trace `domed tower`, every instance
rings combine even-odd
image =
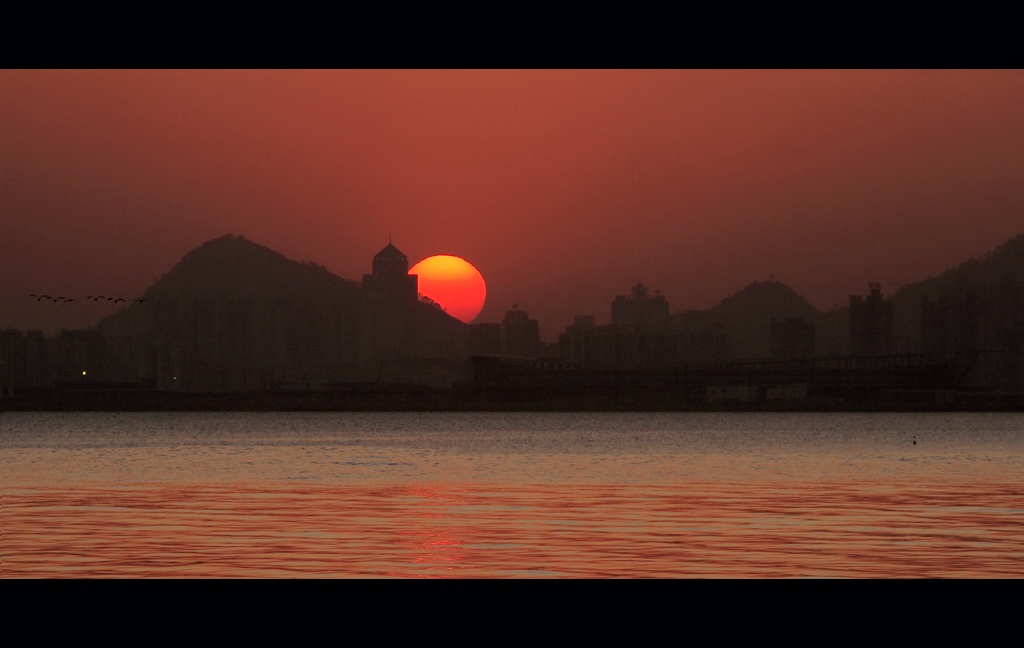
[[[612,323],[614,327],[638,330],[652,330],[667,323],[669,316],[669,306],[665,297],[656,290],[654,296],[648,295],[648,288],[639,280],[633,288],[631,296],[617,296],[612,304]]]
[[[388,245],[375,255],[373,259],[372,269],[373,275],[403,276],[408,275],[409,266],[407,257],[389,241]]]
[[[390,243],[374,256],[372,264],[372,274],[363,275],[363,287],[370,297],[379,300],[415,303],[418,298],[418,276],[408,274],[409,266],[408,258],[402,252]]]
[[[406,256],[390,242],[373,257],[372,274],[363,275],[361,328],[362,332],[361,355],[366,356],[405,356],[413,353],[415,344],[412,322],[418,295],[418,276],[408,274],[409,264]]]

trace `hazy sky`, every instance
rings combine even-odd
[[[376,71],[3,71],[0,81],[0,328],[74,328],[93,324],[110,311],[83,301],[89,293],[136,297],[192,248],[226,233],[239,234],[292,258],[320,263],[342,277],[358,281],[390,237],[413,263],[433,254],[461,255],[479,268],[488,283],[488,301],[478,321],[498,321],[513,303],[540,320],[542,337],[553,341],[577,313],[610,321],[610,302],[639,279],[666,296],[673,311],[709,307],[748,284],[774,275],[822,309],[840,304],[875,280],[888,292],[990,250],[1024,230],[1024,71],[839,71]],[[81,304],[36,303],[29,293],[74,296]]]

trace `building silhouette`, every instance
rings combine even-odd
[[[892,302],[882,297],[880,282],[869,283],[869,294],[866,298],[859,295],[851,295],[849,299],[849,342],[850,354],[856,356],[880,355],[892,353],[894,349],[894,323]]]
[[[591,315],[576,315],[573,322],[559,337],[560,357],[564,360],[574,363],[580,367],[593,367],[600,366],[602,361],[602,338],[601,331],[595,322],[595,317]]]
[[[685,327],[670,316],[668,300],[656,291],[652,296],[641,282],[637,282],[629,296],[616,296],[611,305],[612,323],[608,325],[596,325],[594,316],[580,315],[559,337],[559,358],[581,368],[616,369],[650,368],[672,366],[688,362],[708,362],[726,359],[728,352],[728,335],[720,324],[710,327]]]
[[[771,356],[780,359],[790,359],[811,358],[815,356],[816,350],[816,338],[814,325],[800,317],[778,320],[773,318],[771,322]]]
[[[485,354],[496,355],[502,353],[502,325],[497,323],[480,323],[470,325],[469,330],[470,348],[470,352],[474,354]]]
[[[964,377],[964,385],[973,388],[998,388],[1019,392],[1024,384],[1024,287],[1007,283],[981,289],[961,288],[935,298],[922,297],[920,326],[921,350],[926,353],[935,353],[950,357],[956,356],[961,363],[969,363],[970,369]]]
[[[656,291],[653,296],[648,294],[648,289],[642,282],[638,282],[633,288],[630,296],[617,296],[611,305],[612,325],[622,330],[637,331],[648,331],[661,327],[669,320],[669,306],[667,300]]]
[[[13,396],[14,387],[23,387],[27,383],[28,365],[28,351],[25,337],[20,330],[7,329],[0,332],[0,398]]]
[[[519,310],[517,305],[513,305],[512,310],[507,311],[501,325],[501,332],[502,352],[507,355],[522,357],[537,357],[540,353],[542,346],[539,334],[539,324],[536,320],[530,319],[526,311]]]
[[[55,380],[59,382],[84,382],[105,378],[106,352],[105,338],[96,330],[62,330],[56,338],[55,371]]]
[[[407,256],[390,242],[373,257],[372,273],[363,276],[360,306],[360,356],[365,357],[404,357],[416,355],[415,342],[414,318],[418,297],[418,276],[409,274],[409,264]]]

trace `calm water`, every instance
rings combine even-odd
[[[1,413],[0,418],[0,485],[2,489],[2,574],[11,577],[1023,577],[1024,562],[1024,414],[814,414],[276,413]]]

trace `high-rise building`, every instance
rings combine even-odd
[[[653,296],[648,295],[648,289],[641,281],[633,287],[631,296],[617,296],[611,305],[613,327],[638,331],[655,329],[665,324],[669,317],[669,306],[666,299],[656,291]]]
[[[858,295],[851,295],[849,299],[849,339],[850,355],[879,355],[892,353],[894,349],[893,303],[881,296],[881,283],[869,283],[869,294],[866,298]]]
[[[920,326],[921,350],[926,353],[935,353],[955,358],[961,366],[969,366],[962,379],[964,385],[974,388],[996,388],[1019,393],[1024,385],[1024,287],[1007,281],[996,285],[972,288],[963,286],[934,298],[922,297]]]
[[[55,360],[56,380],[67,382],[93,382],[101,378],[105,367],[106,350],[104,337],[97,330],[62,330],[55,340],[56,348]]]
[[[408,258],[390,242],[383,249],[374,256],[372,263],[372,274],[363,275],[363,290],[377,300],[390,300],[403,303],[414,303],[418,297],[418,275],[410,275]]]
[[[541,349],[541,343],[539,333],[539,324],[536,320],[530,319],[526,311],[519,310],[517,305],[513,305],[512,310],[507,311],[502,323],[501,335],[502,339],[502,352],[508,355],[523,357],[537,357]]]
[[[559,354],[561,359],[583,368],[649,368],[673,366],[682,361],[700,362],[724,359],[727,354],[727,336],[720,326],[714,328],[685,331],[670,317],[667,299],[656,291],[654,295],[649,295],[646,286],[639,282],[633,288],[631,296],[619,296],[611,303],[612,323],[608,325],[597,325],[593,316],[577,316],[572,324],[559,337]]]
[[[398,357],[415,354],[415,344],[413,322],[418,295],[418,276],[408,274],[409,267],[408,258],[390,242],[373,258],[372,273],[363,276],[361,302],[361,341],[360,348],[362,357]]]
[[[815,328],[813,324],[806,321],[801,317],[780,320],[773,318],[771,322],[771,357],[786,359],[811,358],[815,357],[816,341]]]
[[[474,354],[491,354],[496,355],[502,353],[502,332],[501,325],[496,323],[478,323],[469,326],[470,348],[470,352]]]

